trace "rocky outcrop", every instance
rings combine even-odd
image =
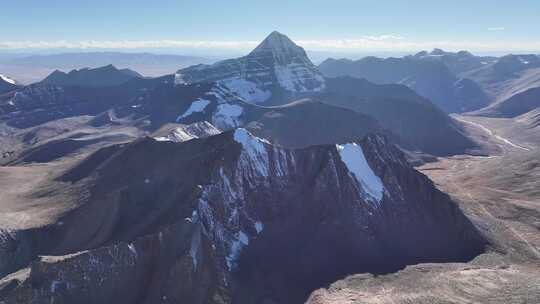
[[[154,133],[153,136],[156,140],[161,141],[166,141],[181,142],[197,138],[203,138],[221,133],[222,132],[213,126],[213,125],[206,121],[202,121],[187,125],[177,124],[168,124],[164,126]]]
[[[368,136],[362,142],[339,145],[324,145],[294,150],[274,146],[241,128],[206,138],[177,143],[146,138],[127,145],[105,148],[77,165],[58,179],[82,190],[78,208],[65,216],[48,247],[35,254],[50,254],[31,263],[24,276],[14,275],[0,281],[0,295],[5,303],[33,302],[38,303],[297,303],[306,300],[311,291],[348,274],[360,272],[386,273],[414,263],[432,261],[466,261],[482,251],[485,243],[474,227],[447,196],[436,189],[432,182],[409,166],[401,152],[379,136]]]

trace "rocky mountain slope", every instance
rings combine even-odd
[[[468,138],[461,126],[447,115],[425,99],[418,96],[411,90],[401,85],[375,85],[365,80],[348,77],[327,78],[327,89],[323,96],[322,100],[327,103],[359,112],[376,118],[384,128],[395,134],[413,149],[417,149],[435,155],[441,155],[458,154],[473,150],[478,148],[477,144]]]
[[[502,117],[511,118],[519,116],[536,109],[540,107],[540,87],[535,87],[514,95],[508,99],[498,102],[490,106],[478,111],[475,111],[474,114],[491,117]]]
[[[368,57],[355,61],[344,59],[328,59],[318,66],[321,72],[327,77],[350,76],[366,79],[377,84],[403,84],[414,90],[420,95],[430,100],[441,109],[447,112],[463,112],[475,110],[483,107],[488,104],[488,97],[476,83],[466,78],[461,78],[452,73],[445,63],[439,60],[424,59],[422,55],[397,58],[388,58],[384,59],[373,57]]]
[[[540,57],[536,55],[508,55],[500,58],[494,62],[486,65],[480,68],[463,73],[462,76],[470,79],[478,83],[489,96],[492,104],[508,99],[517,94],[525,91],[531,88],[540,87]]]
[[[294,99],[324,90],[324,80],[321,74],[309,59],[305,51],[286,36],[277,32],[272,32],[264,41],[246,56],[240,58],[226,60],[210,65],[199,65],[179,70],[176,74],[176,83],[185,83],[217,82],[246,101],[261,104],[283,104]]]
[[[77,70],[73,70],[67,73],[57,70],[52,73],[43,80],[42,82],[46,84],[62,86],[98,87],[114,86],[123,84],[134,78],[142,78],[142,76],[136,72],[129,69],[118,69],[112,65],[108,65],[102,67],[90,69],[91,68],[85,68]]]
[[[10,232],[3,232],[2,260],[16,259],[17,263],[4,264],[1,274],[21,270],[0,280],[0,296],[5,303],[35,302],[120,303],[296,303],[305,300],[311,291],[347,274],[361,272],[386,273],[417,262],[466,261],[480,253],[486,244],[474,227],[447,196],[436,189],[431,181],[408,165],[402,153],[379,136],[369,136],[361,142],[338,145],[324,145],[295,150],[274,146],[242,129],[178,143],[145,138],[128,145],[111,146],[97,152],[55,178],[54,183],[74,195],[71,210],[62,212],[47,225],[24,230],[12,226]],[[60,201],[53,200],[40,208],[51,208]]]
[[[282,106],[265,109],[264,113],[246,125],[247,129],[254,134],[280,146],[291,148],[304,148],[310,146],[323,144],[342,143],[362,140],[368,133],[374,133],[385,135],[395,143],[399,143],[400,139],[389,131],[384,129],[376,120],[369,116],[338,107],[331,106],[317,98],[301,100]],[[401,143],[406,146],[406,142]]]
[[[140,103],[137,98],[156,87],[171,85],[173,80],[172,76],[165,76],[160,78],[146,79],[134,78],[121,85],[97,87],[87,86],[57,85],[38,83],[30,85],[0,96],[0,119],[10,126],[18,128],[30,128],[48,122],[63,118],[84,115],[97,115],[111,109],[116,109],[120,113],[127,115],[136,110]]]

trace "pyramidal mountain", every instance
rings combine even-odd
[[[278,32],[274,31],[252,51],[246,56],[235,59],[224,60],[211,65],[198,65],[179,70],[174,77],[177,84],[207,82],[215,82],[249,102],[269,104],[283,104],[293,99],[305,96],[313,93],[322,91],[325,87],[325,82],[322,75],[308,57],[305,51],[286,36]]]
[[[450,261],[467,261],[482,251],[486,243],[476,229],[449,197],[438,190],[429,179],[412,168],[403,157],[403,153],[380,136],[371,135],[358,142],[312,146],[301,150],[277,147],[241,128],[214,135],[182,142],[161,141],[146,137],[127,144],[103,148],[57,177],[50,185],[67,191],[85,189],[70,197],[75,207],[49,224],[24,230],[0,231],[0,256],[5,263],[0,265],[0,275],[16,272],[0,281],[4,303],[303,303],[311,291],[352,273],[365,272],[383,273],[421,262]]]

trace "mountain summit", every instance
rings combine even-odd
[[[301,47],[297,45],[287,36],[276,31],[274,31],[257,46],[248,56],[265,56],[271,54],[278,58],[283,56],[283,60],[291,56],[299,56],[303,57],[308,60],[309,60],[306,53]]]
[[[186,83],[217,82],[220,86],[248,102],[270,104],[284,104],[296,98],[303,97],[323,90],[325,85],[323,76],[309,59],[305,51],[286,36],[278,32],[274,31],[251,52],[247,56],[218,62],[212,65],[198,65],[179,70],[174,77],[177,84]]]

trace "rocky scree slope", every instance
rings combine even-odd
[[[419,96],[410,89],[404,86],[395,84],[377,85],[365,80],[351,77],[338,77],[326,79],[327,87],[325,92],[320,95],[323,102],[334,106],[346,108],[375,118],[383,128],[391,132],[400,139],[401,144],[408,149],[441,156],[447,155],[469,153],[473,150],[478,148],[478,144],[469,138],[461,126],[445,113],[436,107],[428,100]]]
[[[0,280],[0,299],[5,303],[295,303],[305,301],[311,291],[348,274],[362,272],[384,273],[396,270],[408,264],[423,262],[467,261],[482,251],[486,243],[475,228],[448,197],[437,189],[429,179],[409,166],[401,152],[379,136],[367,136],[362,142],[339,145],[323,145],[294,150],[274,146],[241,128],[214,136],[178,143],[145,138],[126,145],[111,146],[100,150],[57,178],[69,187],[80,189],[79,207],[67,214],[55,225],[27,232],[27,243],[15,237],[0,249],[2,256],[28,256],[28,266]]]

